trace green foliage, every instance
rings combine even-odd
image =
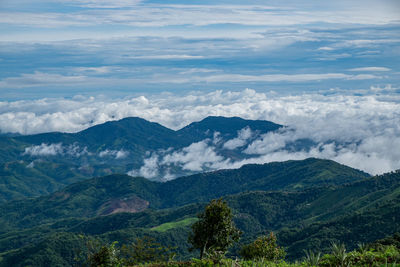
[[[75,184],[48,197],[8,203],[0,206],[0,251],[2,259],[0,266],[28,266],[36,261],[38,266],[60,265],[67,266],[74,264],[74,249],[63,250],[67,247],[82,247],[73,238],[76,232],[103,239],[106,242],[117,241],[121,244],[131,244],[137,237],[150,236],[164,246],[178,246],[176,250],[178,259],[187,260],[196,254],[188,254],[187,236],[190,230],[186,220],[192,218],[204,208],[205,204],[180,205],[190,200],[189,196],[181,192],[180,186],[175,193],[168,183],[160,184],[143,179],[120,175],[112,175]],[[245,192],[224,198],[234,212],[235,225],[244,232],[241,241],[248,243],[267,230],[276,232],[279,240],[279,244],[285,247],[288,261],[302,258],[304,249],[329,253],[330,242],[343,242],[350,251],[355,248],[358,242],[368,243],[400,230],[400,173],[390,173],[341,186],[323,187],[289,192],[281,191],[272,192],[260,191]],[[205,175],[207,183],[200,179],[199,191],[193,179],[198,176],[180,178],[184,185],[189,187],[193,196],[207,196],[206,187],[213,188],[212,177],[217,185],[219,194],[230,193],[228,189],[224,191],[218,179],[234,184],[233,188],[251,184],[263,185],[263,171],[271,171],[277,166],[281,166],[284,173],[288,167],[294,170],[304,170],[304,165],[316,167],[331,163],[314,159],[301,162],[288,162],[280,165],[246,166],[239,170],[237,176],[229,180],[225,175],[237,173],[221,171]],[[143,212],[131,213],[118,213],[100,217],[115,199],[123,201],[135,196],[150,202],[150,207]],[[375,251],[379,251],[379,246],[398,243],[398,238],[392,237],[374,246]],[[239,244],[227,252],[228,257],[238,255]],[[174,203],[163,203],[170,198],[177,197]],[[180,207],[160,210],[163,205]],[[220,256],[209,253],[209,257],[216,258]],[[245,173],[250,178],[246,184]],[[170,196],[164,196],[166,188]]]
[[[308,267],[309,266],[318,266],[320,262],[321,258],[321,254],[320,252],[316,253],[310,250],[305,250],[305,256],[304,263],[306,263]]]
[[[116,247],[117,242],[114,242],[108,246],[104,246],[100,247],[100,249],[92,254],[89,254],[88,258],[87,263],[90,267],[115,267],[122,266],[122,262],[119,256],[119,251]]]
[[[291,263],[283,261],[279,261],[275,262],[267,261],[263,259],[259,260],[244,260],[236,258],[237,259],[231,259],[227,258],[221,259],[217,264],[212,260],[208,258],[200,260],[198,259],[193,259],[189,262],[174,262],[158,265],[161,266],[182,266],[205,267],[210,267],[214,266],[227,267],[306,267],[307,265],[303,263]]]
[[[240,249],[240,254],[244,259],[249,260],[262,260],[271,261],[275,262],[284,258],[285,254],[284,249],[278,246],[276,242],[277,242],[276,236],[271,232],[270,234],[258,237],[253,243],[243,246],[241,250]]]
[[[201,201],[207,202],[214,198],[250,190],[275,190],[291,189],[294,184],[304,183],[304,188],[312,185],[309,179],[316,179],[324,173],[323,183],[332,184],[342,183],[351,180],[357,180],[366,177],[363,173],[331,161],[314,159],[309,159],[301,161],[292,161],[259,165],[248,165],[236,170],[228,170],[182,177],[165,183],[152,182],[146,179],[124,175],[112,175],[95,178],[76,183],[48,196],[31,200],[22,200],[18,203],[12,202],[0,205],[0,213],[4,215],[0,219],[0,226],[2,222],[23,227],[30,227],[60,219],[65,219],[73,217],[88,218],[112,213],[118,205],[128,206],[127,211],[139,211],[146,208],[146,200],[151,208],[168,208]],[[35,180],[32,185],[27,186],[27,190],[33,190],[37,184],[41,186],[39,182]],[[58,176],[63,177],[68,177],[68,169],[60,168],[66,173]],[[284,199],[285,195],[281,194],[280,199]],[[24,166],[20,166],[24,170],[28,169]],[[271,211],[265,214],[274,214]],[[59,186],[56,182],[55,187]],[[31,176],[35,176],[35,172]]]
[[[316,186],[339,185],[355,181],[363,180],[370,175],[337,163],[333,161],[310,158],[305,160],[297,161],[276,162],[260,165],[253,164],[244,166],[236,170],[222,170],[214,172],[198,174],[179,178],[162,184],[160,194],[164,207],[168,207],[186,204],[196,202],[207,202],[213,199],[228,195],[252,191],[269,191],[273,190],[288,191],[294,191],[305,190]]]
[[[198,220],[196,219],[198,218],[185,218],[185,219],[173,222],[171,222],[165,223],[155,227],[151,228],[151,230],[160,232],[164,232],[172,229],[186,226],[191,225]]]
[[[202,258],[205,253],[211,253],[215,251],[225,252],[233,243],[239,240],[241,233],[235,226],[233,222],[233,215],[231,210],[228,206],[226,202],[221,199],[213,200],[206,206],[204,211],[198,215],[199,220],[192,225],[192,233],[190,234],[188,239],[193,249],[200,249],[200,258]]]
[[[92,238],[70,233],[61,233],[53,233],[38,240],[40,241],[35,240],[35,242],[28,242],[21,248],[2,253],[0,261],[0,266],[26,267],[29,266],[35,267],[42,266],[71,266],[74,264],[82,264],[86,258],[87,251],[87,247],[86,245]]]
[[[118,242],[115,241],[109,245],[104,245],[100,246],[95,243],[90,243],[89,248],[89,253],[87,258],[86,265],[93,267],[109,267],[130,266],[153,262],[168,262],[172,260],[175,255],[170,247],[165,247],[155,242],[154,238],[146,237],[141,238],[137,238],[136,241],[130,244],[124,244],[120,249],[116,246]]]
[[[346,249],[344,244],[340,244],[332,243],[331,249],[333,258],[333,264],[336,266],[344,267],[349,265],[349,261],[348,256],[346,252]]]
[[[346,266],[400,266],[400,250],[394,246],[383,246],[377,251],[373,249],[369,249],[355,250],[347,253],[343,244],[339,245],[335,244],[332,244],[332,249],[331,254],[325,254],[322,258],[320,262],[319,266],[325,267],[332,266],[339,266],[337,267]]]
[[[0,134],[0,178],[0,203],[25,197],[34,197],[51,193],[67,185],[83,179],[97,176],[101,176],[118,173],[125,173],[133,168],[140,167],[147,151],[156,151],[160,149],[166,149],[172,146],[178,149],[207,138],[204,132],[210,129],[209,133],[212,135],[214,131],[221,132],[225,138],[230,139],[237,135],[237,131],[245,127],[249,127],[253,130],[262,133],[275,130],[282,126],[266,121],[254,121],[237,118],[210,117],[200,122],[194,123],[179,131],[169,129],[157,123],[150,122],[140,118],[131,117],[116,121],[112,121],[97,125],[77,133],[61,133],[57,132],[23,136],[13,135],[5,136]],[[61,155],[51,155],[31,156],[24,153],[26,147],[42,144],[61,144],[65,146],[85,148],[90,152],[76,157],[69,153]],[[123,149],[131,155],[125,158],[102,157],[98,154],[102,151]],[[235,155],[243,157],[239,152]]]
[[[400,233],[398,232],[390,236],[388,236],[382,239],[376,240],[376,241],[372,243],[367,245],[366,247],[369,248],[376,250],[380,250],[382,247],[389,246],[393,246],[397,248],[398,249],[400,249]]]
[[[154,238],[146,237],[142,238],[137,238],[135,242],[129,245],[123,245],[121,249],[121,253],[123,260],[124,264],[129,266],[138,264],[142,263],[155,262],[166,262],[172,260],[176,254],[173,252],[173,248],[169,247],[162,246],[161,244],[155,242]]]

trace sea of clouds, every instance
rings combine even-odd
[[[122,149],[120,150],[112,150],[106,149],[97,153],[89,152],[86,146],[82,147],[76,144],[65,145],[61,143],[43,143],[39,145],[34,145],[26,147],[22,155],[27,155],[33,157],[61,156],[68,156],[78,158],[86,155],[89,156],[96,156],[102,158],[108,158],[121,159],[126,158],[129,154],[129,152]]]
[[[194,121],[198,121],[208,116],[237,116],[247,119],[255,119],[268,120],[288,127],[284,130],[254,137],[252,131],[246,128],[239,131],[237,137],[221,144],[217,133],[212,140],[204,140],[179,150],[168,151],[160,154],[150,153],[139,170],[132,170],[131,174],[140,175],[150,178],[159,176],[161,169],[165,169],[164,178],[169,179],[175,176],[169,172],[171,166],[191,171],[198,171],[228,168],[236,168],[248,163],[262,163],[312,157],[331,159],[343,164],[360,169],[372,174],[379,174],[400,168],[400,101],[399,90],[389,85],[384,87],[372,87],[363,91],[347,93],[337,89],[323,92],[284,96],[278,95],[273,92],[264,93],[249,89],[236,92],[230,91],[194,92],[183,95],[176,95],[168,93],[122,99],[110,99],[103,97],[89,97],[77,96],[71,99],[48,99],[0,102],[0,130],[4,133],[11,132],[23,134],[30,134],[53,131],[76,132],[97,124],[132,116],[136,116],[159,123],[173,129],[178,129]],[[226,149],[239,149],[248,156],[243,160],[234,160],[219,154],[215,146],[222,146]],[[310,139],[316,144],[308,150],[292,151],[284,148],[291,142],[306,138]],[[47,149],[53,154],[63,150],[61,146],[34,148],[26,153],[40,153]],[[117,157],[115,152],[105,152],[104,156],[110,153]]]

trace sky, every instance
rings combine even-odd
[[[0,0],[0,133],[12,132],[30,134],[52,131],[76,132],[99,123],[131,116],[137,116],[177,129],[209,115],[240,116],[244,118],[268,120],[293,127],[294,136],[284,135],[263,137],[260,142],[246,148],[248,153],[259,153],[258,162],[306,157],[311,154],[279,154],[274,157],[266,144],[280,144],[294,138],[309,137],[321,145],[313,155],[337,160],[373,173],[380,173],[400,168],[400,105],[400,2],[396,0],[330,1],[268,1],[260,0],[204,1],[78,0]],[[339,147],[339,143],[348,143],[347,147]],[[331,147],[323,147],[337,140]]]
[[[399,84],[400,4],[398,0],[360,1],[319,1],[315,0],[299,1],[178,1],[102,0],[1,0],[0,5],[0,100],[4,101],[50,97],[72,97],[78,94],[88,96],[104,95],[115,98],[133,95],[173,92],[179,94],[191,91],[238,90],[249,88],[261,91],[273,90],[285,94],[327,89],[339,87],[346,90],[361,89],[374,85]]]

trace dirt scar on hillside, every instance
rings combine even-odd
[[[121,199],[113,199],[105,203],[99,208],[100,212],[99,216],[100,215],[108,215],[123,212],[135,213],[143,211],[148,208],[149,204],[149,202],[140,198],[136,196],[132,196],[132,197]]]

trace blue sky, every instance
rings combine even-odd
[[[275,92],[282,95],[338,89],[350,92],[372,87],[390,85],[396,89],[400,83],[400,3],[396,1],[335,1],[331,3],[316,1],[153,1],[127,0],[55,0],[51,1],[3,0],[0,5],[0,100],[9,101],[50,97],[96,96],[121,97],[170,92],[180,95],[193,91],[233,90],[238,91],[251,88],[259,92]]]
[[[373,174],[400,169],[400,4],[399,0],[327,1],[314,0],[272,1],[256,0],[204,1],[78,0],[1,0],[0,6],[0,133],[32,134],[51,131],[76,132],[97,124],[132,116],[140,117],[176,129],[209,116],[238,116],[248,119],[269,120],[289,127],[290,131],[262,136],[243,149],[254,156],[250,162],[231,162],[216,155],[215,168],[232,168],[247,163],[260,163],[310,157],[328,158]],[[192,159],[207,158],[198,164],[208,164],[208,154],[214,148],[205,140],[176,153],[177,158],[188,157],[185,153],[195,153]],[[317,145],[309,151],[285,151],[286,143],[303,138],[312,139]],[[43,144],[47,147],[61,144]]]

